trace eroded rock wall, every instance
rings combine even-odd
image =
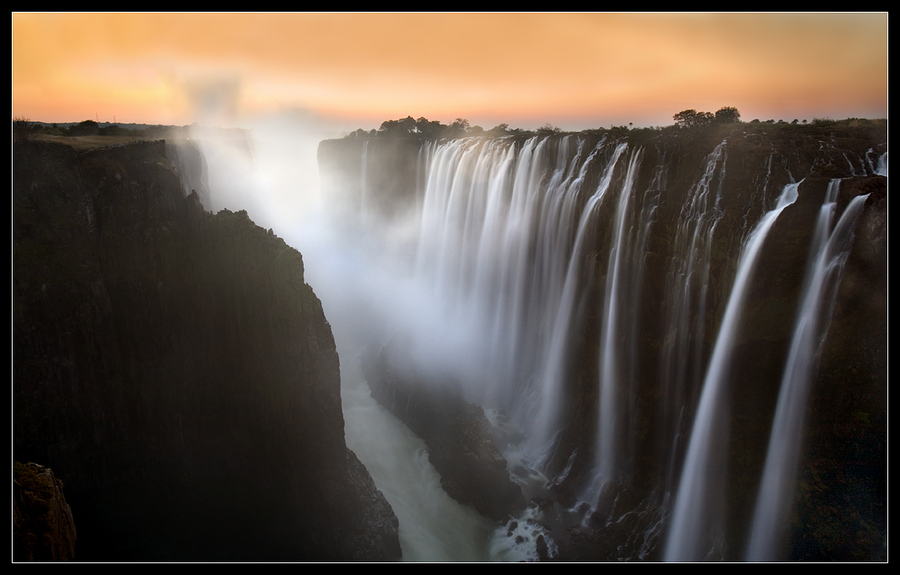
[[[344,441],[338,354],[318,297],[304,280],[302,256],[271,232],[257,226],[242,212],[206,213],[195,195],[184,196],[182,179],[167,158],[165,141],[77,152],[65,146],[36,142],[15,148],[13,182],[13,328],[14,454],[18,460],[45,463],[66,481],[68,498],[79,527],[79,560],[348,560],[400,558],[396,517]]]

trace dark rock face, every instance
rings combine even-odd
[[[13,509],[14,530],[13,539],[13,560],[18,561],[69,561],[75,558],[75,545],[77,537],[71,510],[63,494],[63,483],[53,474],[52,470],[34,463],[23,464],[14,462]]]
[[[402,364],[402,354],[398,356],[396,350],[389,345],[378,354],[372,349],[364,361],[364,370],[373,398],[392,413],[425,441],[428,448],[429,460],[441,476],[441,483],[447,493],[461,503],[471,505],[485,516],[500,521],[524,509],[525,501],[520,488],[511,480],[506,461],[493,443],[491,427],[481,407],[465,401],[457,388],[397,366]]]
[[[312,290],[305,282],[301,255],[271,233],[253,224],[244,212],[205,213],[195,195],[185,197],[180,176],[167,159],[166,144],[162,140],[77,153],[68,147],[34,143],[14,150],[14,455],[18,460],[44,462],[66,481],[68,499],[79,522],[79,560],[383,560],[400,558],[396,517],[344,440],[339,387],[339,362],[330,327]]]

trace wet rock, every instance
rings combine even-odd
[[[374,399],[390,411],[424,441],[428,447],[429,460],[441,476],[441,483],[447,493],[459,502],[470,505],[486,516],[500,521],[524,508],[525,501],[520,488],[513,482],[507,469],[507,463],[494,444],[490,425],[481,407],[465,401],[458,389],[452,382],[433,381],[421,374],[398,368],[398,360],[391,357],[398,350],[386,347],[380,354],[372,350],[364,360],[364,372]]]

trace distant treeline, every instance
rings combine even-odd
[[[373,129],[368,131],[361,128],[349,133],[348,138],[397,137],[429,139],[451,139],[470,136],[541,135],[568,133],[548,123],[535,130],[512,128],[504,122],[487,130],[477,125],[471,125],[465,118],[458,118],[449,125],[422,117],[415,119],[408,116],[401,119],[384,121],[378,130]],[[28,141],[39,135],[76,137],[81,136],[126,136],[143,139],[155,139],[179,137],[189,138],[191,129],[199,126],[170,126],[166,125],[102,123],[90,120],[74,123],[46,123],[18,117],[13,118],[13,135],[15,141]],[[854,118],[838,121],[826,118],[815,118],[811,121],[795,119],[791,121],[769,119],[763,121],[756,119],[742,123],[737,107],[724,107],[714,113],[697,111],[692,109],[681,111],[673,116],[674,125],[665,126],[634,128],[632,124],[584,130],[582,132],[662,132],[687,130],[694,133],[718,129],[731,129],[736,125],[748,128],[760,125],[809,125],[821,127],[846,123],[850,124],[881,123],[884,119],[871,120]]]
[[[410,115],[405,118],[396,120],[388,120],[382,123],[379,129],[367,131],[361,128],[349,134],[348,137],[358,137],[363,138],[376,137],[416,137],[426,139],[458,138],[466,136],[481,135],[496,136],[512,134],[524,134],[529,132],[519,129],[510,129],[508,124],[502,123],[488,130],[476,125],[471,125],[467,119],[459,118],[448,125],[422,117],[415,119]],[[559,128],[554,128],[548,124],[543,129],[559,132]]]
[[[346,137],[351,138],[395,137],[430,139],[451,139],[472,136],[532,135],[564,133],[560,128],[548,123],[535,130],[526,130],[519,128],[510,128],[508,124],[502,123],[488,130],[476,125],[470,125],[468,120],[459,117],[449,125],[422,117],[415,119],[411,115],[405,118],[384,121],[379,128],[367,131],[361,128],[349,133]],[[731,129],[737,125],[749,128],[758,125],[807,125],[809,121],[796,119],[790,121],[769,119],[765,120],[754,119],[748,122],[742,122],[740,113],[736,107],[725,106],[714,113],[692,110],[685,110],[673,115],[674,125],[634,129],[633,124],[588,130],[584,132],[605,131],[676,131],[705,132],[712,129]],[[860,123],[882,121],[851,118],[846,120],[837,121],[825,118],[814,118],[810,125],[821,127],[853,122]]]
[[[113,123],[101,123],[91,120],[87,120],[76,123],[47,123],[15,118],[14,124],[23,122],[27,123],[29,130],[36,135],[40,134],[72,137],[97,135],[102,136],[120,136],[143,137],[150,139],[157,138],[169,133],[178,127],[157,125],[139,124],[120,125]]]
[[[15,142],[27,142],[42,136],[69,137],[100,136],[120,136],[136,139],[146,140],[169,139],[188,139],[206,134],[233,135],[243,138],[247,138],[247,130],[239,128],[208,128],[195,124],[180,126],[145,124],[131,124],[101,123],[91,120],[74,123],[50,123],[35,121],[20,117],[13,117],[13,137]]]

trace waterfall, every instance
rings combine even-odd
[[[721,478],[725,478],[725,446],[721,444],[728,436],[728,414],[725,404],[734,343],[744,306],[746,293],[763,244],[774,222],[784,209],[796,200],[798,184],[788,184],[784,189],[775,208],[765,214],[748,237],[739,260],[735,279],[703,385],[703,389],[691,432],[690,441],[680,480],[672,518],[672,528],[667,541],[665,556],[667,560],[695,560],[709,558],[721,553],[721,542],[717,539],[723,528],[723,518],[719,515],[724,506]]]
[[[678,448],[687,432],[683,406],[699,395],[703,365],[703,347],[713,236],[723,213],[720,206],[727,156],[727,144],[723,141],[708,155],[705,168],[698,182],[691,188],[679,214],[675,237],[675,258],[672,272],[668,276],[668,290],[672,304],[668,309],[664,347],[662,353],[663,400],[659,405],[658,416],[662,422],[659,442],[670,450],[660,453],[667,461],[667,486],[674,483],[672,476],[677,468]],[[766,170],[771,171],[770,160]]]
[[[877,162],[877,166],[875,172],[880,175],[887,176],[887,171],[888,153],[886,152],[879,156]]]
[[[609,188],[614,169],[626,147],[620,143],[616,148],[611,159],[607,164],[598,185],[582,210],[571,250],[557,254],[559,260],[568,262],[563,283],[558,293],[555,289],[551,297],[552,329],[539,381],[541,393],[536,418],[536,442],[539,447],[539,458],[545,460],[552,450],[555,433],[559,426],[560,406],[564,390],[562,382],[566,376],[565,365],[568,355],[572,319],[580,289],[580,276],[585,259],[585,246],[594,232],[596,211]],[[587,160],[575,182],[580,190],[584,170],[596,154],[592,154]],[[571,219],[559,219],[559,226],[564,228]],[[564,210],[562,216],[575,216],[568,210]],[[551,274],[555,276],[554,271],[559,272],[562,268],[550,269]],[[571,189],[565,197],[573,197]]]
[[[855,197],[845,210],[837,225],[832,228],[840,180],[832,180],[829,185],[825,201],[821,207],[813,238],[800,307],[783,376],[752,526],[747,554],[748,560],[771,560],[779,558],[778,547],[782,539],[787,514],[791,509],[794,479],[799,455],[807,397],[819,350],[824,338],[823,322],[827,325],[844,262],[849,254],[848,245],[852,240],[855,221],[868,195]]]
[[[470,391],[482,402],[514,408],[521,421],[529,421],[534,430],[531,440],[535,459],[546,458],[558,421],[571,317],[579,294],[584,244],[592,238],[595,212],[611,184],[615,167],[627,147],[623,142],[611,147],[600,141],[589,155],[582,154],[583,143],[571,137],[561,138],[555,152],[548,149],[549,138],[534,137],[525,141],[518,150],[514,141],[457,140],[439,148],[434,154],[427,179],[423,211],[418,274],[431,283],[448,313],[465,317],[477,325],[485,325],[486,341],[480,358],[469,358],[491,376],[489,386]],[[589,198],[582,197],[585,174],[599,154],[608,154],[603,173]],[[574,235],[571,229],[576,218],[578,222]]]
[[[753,157],[758,167],[747,169],[746,146],[723,140],[691,167],[665,146],[638,146],[610,133],[466,138],[422,143],[410,153],[417,167],[408,197],[416,236],[411,268],[402,273],[378,260],[384,283],[364,287],[397,302],[365,327],[388,332],[398,310],[410,336],[409,359],[435,380],[458,383],[465,397],[515,428],[515,442],[501,447],[513,479],[553,501],[553,505],[531,506],[519,518],[493,529],[487,551],[462,553],[468,557],[535,559],[537,532],[554,549],[552,529],[574,525],[617,542],[606,558],[688,560],[730,558],[745,551],[750,558],[778,557],[802,439],[803,413],[840,273],[863,199],[853,200],[835,226],[837,183],[828,190],[809,252],[808,273],[793,317],[753,318],[750,312],[767,263],[762,257],[785,239],[770,233],[786,209],[796,203],[801,184],[793,182],[784,157],[768,150]],[[757,323],[776,354],[771,370],[784,370],[749,413],[762,427],[774,411],[769,445],[747,446],[735,408],[737,348],[750,319]],[[363,145],[359,208],[368,207],[377,230],[375,175],[378,140]],[[750,484],[760,479],[753,524],[752,493],[746,494],[747,521],[734,508],[735,473],[745,473]],[[759,449],[759,461],[735,463],[732,449]],[[813,222],[812,208],[796,205],[790,210],[792,221]],[[886,173],[886,154],[870,161],[869,173]],[[472,522],[483,535],[486,524],[455,510],[445,512]],[[357,322],[357,300],[342,305]],[[783,334],[766,324],[789,323]],[[784,299],[781,285],[765,286]]]
[[[639,289],[638,285],[632,285],[624,278],[627,274],[625,258],[633,255],[626,244],[630,221],[631,195],[640,153],[632,156],[620,195],[614,225],[614,235],[609,257],[600,341],[600,355],[599,406],[597,444],[597,460],[595,480],[601,483],[610,479],[614,476],[618,463],[618,453],[620,449],[621,419],[626,412],[620,398],[627,389],[629,380],[622,365],[629,354],[620,341],[620,334],[632,332],[625,328],[623,319],[625,291]]]

